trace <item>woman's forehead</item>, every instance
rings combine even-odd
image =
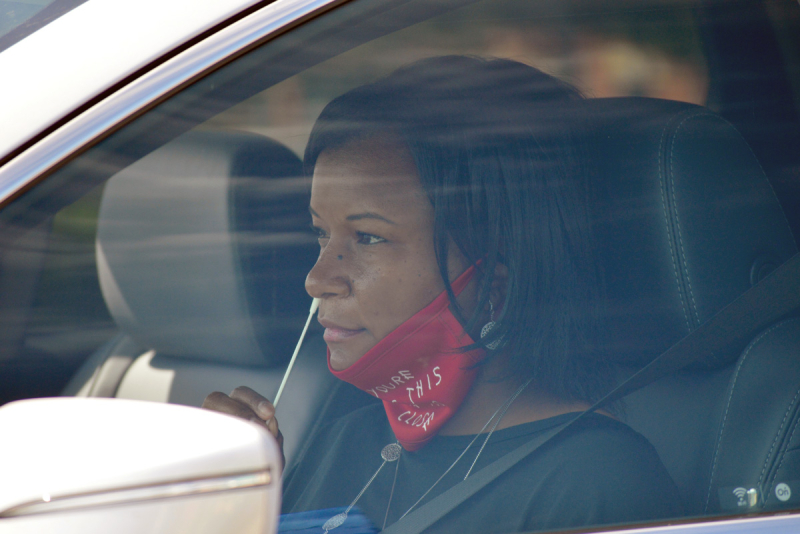
[[[323,151],[317,160],[312,181],[312,207],[325,205],[368,204],[373,207],[380,206],[390,209],[408,209],[417,204],[426,204],[427,200],[412,156],[406,145],[397,139],[387,136],[354,141],[333,149]]]
[[[324,149],[317,159],[315,169],[315,177],[319,166],[327,167],[350,168],[356,170],[368,170],[372,172],[391,174],[398,171],[403,174],[416,174],[417,170],[410,150],[405,142],[396,134],[388,132],[374,134],[367,137],[358,137],[336,146]]]

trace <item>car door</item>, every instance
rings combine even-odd
[[[304,149],[317,114],[334,97],[422,58],[455,54],[504,57],[530,64],[573,84],[589,99],[642,97],[698,105],[724,118],[742,137],[774,189],[791,234],[800,235],[797,141],[800,137],[799,5],[793,1],[737,2],[648,2],[376,1],[278,1],[270,3],[208,4],[184,21],[185,3],[138,10],[142,47],[101,53],[110,72],[68,57],[57,75],[85,79],[60,95],[51,72],[39,72],[9,96],[26,103],[5,115],[20,127],[4,134],[0,174],[0,339],[0,401],[64,394],[134,398],[199,406],[206,394],[246,384],[272,398],[279,385],[311,304],[302,284],[319,251],[307,212],[310,179],[302,165]],[[743,347],[729,359],[673,376],[632,397],[620,417],[652,442],[687,501],[701,503],[714,479],[714,446],[725,444],[726,391],[734,389]],[[328,375],[319,327],[312,326],[278,413],[287,442],[287,461],[298,461],[320,424],[374,401]],[[768,526],[789,531],[797,525],[794,500],[768,501],[766,494],[795,481],[775,478],[753,505],[740,508],[737,485],[712,489],[727,492],[716,509],[689,504],[685,525],[655,529],[757,531]],[[621,380],[703,322],[700,312],[644,357],[615,361]],[[61,35],[101,20],[106,4],[93,0],[63,16],[53,46]],[[646,301],[625,297],[628,315],[644,316],[651,312]],[[759,256],[752,258],[755,284],[775,266]],[[633,346],[657,334],[642,329],[619,337]],[[627,221],[637,206],[615,206],[608,217]],[[791,464],[794,431],[777,438]],[[120,37],[116,46],[134,46],[136,29]],[[723,279],[711,285],[735,296],[739,290]],[[644,122],[647,114],[632,113],[618,122]],[[754,517],[716,522],[719,517],[741,513]],[[165,20],[155,24],[146,20],[160,9]],[[702,216],[714,219],[713,198]],[[108,39],[113,24],[95,34]],[[610,291],[616,291],[613,271],[608,273]],[[176,19],[182,23],[176,31],[166,30]],[[24,38],[15,47],[33,46]]]

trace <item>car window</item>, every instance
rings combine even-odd
[[[756,2],[517,2],[505,0],[423,2],[359,0],[343,4],[227,62],[88,148],[6,204],[0,212],[1,402],[58,394],[134,398],[200,406],[208,394],[245,385],[273,400],[315,298],[321,301],[277,411],[286,457],[284,514],[315,512],[320,527],[332,517],[353,522],[358,512],[379,529],[392,526],[470,476],[574,417],[794,256],[800,229],[798,170],[800,59],[796,51],[800,6],[788,0]],[[690,364],[576,424],[447,514],[425,532],[551,530],[796,509],[800,491],[795,457],[799,324],[789,315],[750,333],[736,349],[698,354]],[[437,303],[443,331],[407,348],[414,319]]]
[[[512,2],[485,3],[477,2],[405,28],[334,57],[251,98],[214,118],[211,124],[264,131],[279,136],[299,154],[304,150],[305,138],[296,134],[301,131],[309,132],[316,116],[326,103],[343,92],[386,75],[397,68],[422,58],[453,53],[512,58],[538,67],[574,85],[588,97],[643,96],[684,101],[704,105],[708,98],[708,67],[701,43],[696,15],[691,6],[678,4],[639,10],[583,7],[563,9],[551,6],[533,14],[530,9]],[[279,128],[290,130],[283,135]]]

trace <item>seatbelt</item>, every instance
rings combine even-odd
[[[565,424],[550,429],[491,463],[473,475],[449,489],[383,531],[384,534],[420,534],[455,508],[555,437],[589,414],[663,377],[677,372],[696,360],[699,355],[707,356],[724,353],[740,348],[758,332],[800,307],[800,254],[799,252],[692,332],[615,388],[592,406]]]

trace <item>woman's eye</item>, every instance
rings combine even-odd
[[[383,238],[372,234],[358,232],[358,238],[359,236],[358,242],[359,244],[372,245],[387,241]]]
[[[315,226],[311,226],[312,231],[317,235],[318,239],[326,239],[329,237],[326,231],[323,229],[319,227]]]

